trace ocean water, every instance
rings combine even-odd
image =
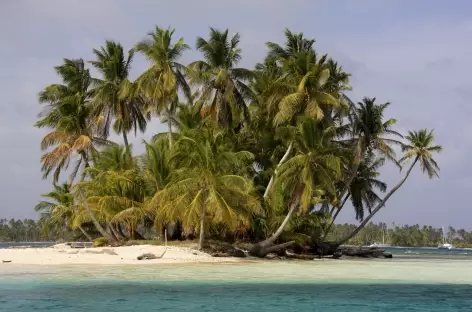
[[[29,246],[37,248],[44,247],[48,247],[52,246],[56,244],[55,242],[0,242],[0,249],[3,249],[12,247],[16,247]]]
[[[131,266],[49,266],[29,266],[0,265],[0,311],[28,312],[33,311],[246,311],[347,311],[351,312],[364,311],[472,311],[472,260],[458,260],[453,262],[442,260],[361,260],[349,261],[321,260],[300,262],[294,261],[280,262],[276,261],[234,264],[178,264],[137,267]]]

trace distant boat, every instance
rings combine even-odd
[[[385,234],[384,236],[385,232],[383,228],[382,233],[382,243],[378,243],[376,242],[368,246],[368,247],[383,248],[387,247],[391,247],[391,245],[389,244],[385,244]]]
[[[374,243],[370,245],[367,247],[383,248],[387,247],[391,247],[391,245],[390,244],[378,243]]]
[[[442,243],[444,244],[440,244],[438,247],[438,249],[452,249],[454,248],[451,244],[447,243]]]
[[[446,243],[446,238],[444,234],[445,233],[444,230],[444,226],[443,228],[443,243],[437,246],[439,247],[436,248],[441,249],[445,249],[449,250],[454,248],[452,244]]]

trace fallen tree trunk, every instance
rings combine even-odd
[[[264,258],[269,253],[278,251],[285,248],[292,246],[296,241],[292,241],[281,244],[274,245],[275,242],[279,237],[282,233],[289,222],[292,216],[297,209],[300,202],[300,197],[303,189],[297,189],[294,193],[294,199],[291,204],[288,212],[284,220],[275,233],[265,240],[256,244],[251,248],[249,252],[252,256]]]
[[[264,242],[258,243],[254,245],[253,246],[250,250],[249,253],[253,256],[263,258],[268,254],[271,253],[276,252],[289,247],[296,243],[294,242],[296,241],[291,241],[284,243],[275,245],[269,244],[264,244]]]

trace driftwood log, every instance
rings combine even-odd
[[[148,260],[157,259],[159,258],[155,255],[151,253],[145,253],[137,257],[137,260]]]

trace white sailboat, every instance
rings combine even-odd
[[[369,247],[375,247],[380,248],[391,247],[391,245],[390,244],[386,244],[385,241],[385,229],[382,229],[382,243],[378,243],[376,242],[368,246]]]
[[[455,248],[452,245],[452,244],[447,243],[446,240],[444,228],[443,226],[443,243],[438,246],[438,249],[447,249],[449,250]]]

